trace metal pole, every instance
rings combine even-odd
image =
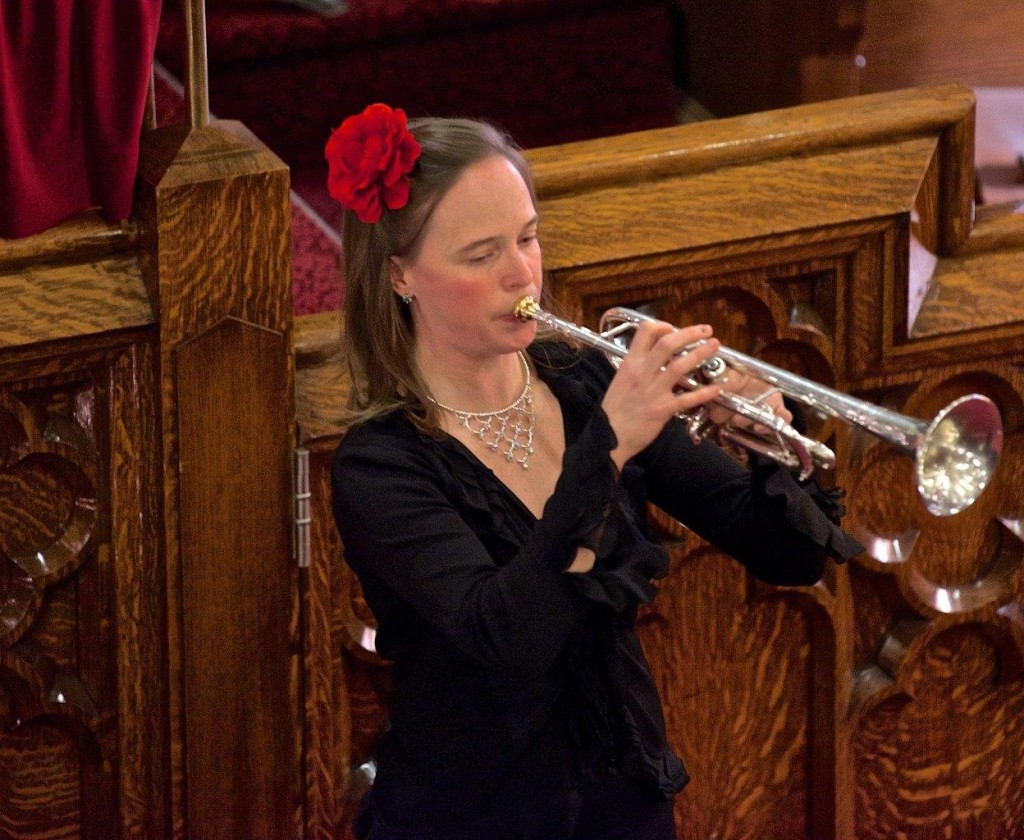
[[[186,40],[186,93],[191,127],[196,128],[208,126],[210,122],[205,17],[205,0],[190,0],[183,8]]]

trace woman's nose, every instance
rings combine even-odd
[[[532,266],[528,257],[517,249],[512,251],[508,263],[505,274],[506,283],[514,287],[525,285],[531,282],[533,278]]]

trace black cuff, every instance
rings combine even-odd
[[[563,457],[562,472],[551,497],[546,504],[539,525],[549,535],[550,539],[563,547],[569,564],[579,546],[588,546],[600,536],[600,529],[611,506],[619,479],[618,471],[609,454],[618,443],[604,410],[597,408],[575,442],[567,448]]]
[[[841,562],[853,558],[866,549],[838,525],[845,512],[845,507],[840,501],[845,495],[845,490],[838,488],[829,491],[822,488],[813,476],[803,482],[798,482],[791,472],[776,462],[754,453],[750,458],[754,482],[771,502],[782,510],[788,522],[797,530],[813,541],[835,560]]]

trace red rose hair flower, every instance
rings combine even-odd
[[[325,147],[325,156],[329,164],[328,189],[331,196],[356,213],[361,222],[370,223],[379,221],[385,205],[390,209],[399,209],[408,202],[410,187],[408,175],[422,152],[419,144],[407,128],[406,115],[402,109],[393,109],[383,103],[370,104],[361,114],[349,116],[332,133]]]

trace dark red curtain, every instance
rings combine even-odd
[[[130,214],[138,157],[140,131],[162,0],[0,0],[0,238],[15,238],[39,232],[89,207],[99,206],[108,221],[120,221]]]

